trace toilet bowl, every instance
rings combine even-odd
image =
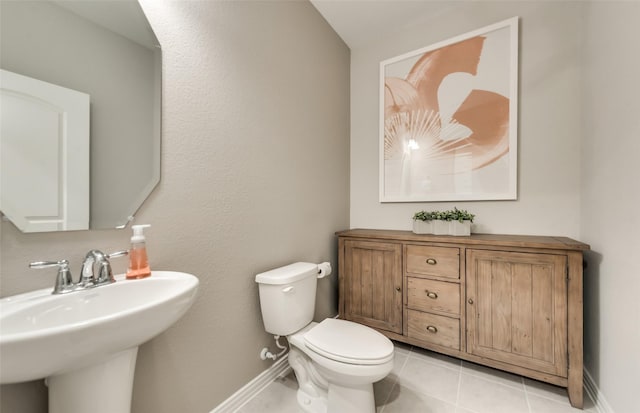
[[[290,363],[299,382],[298,401],[305,411],[314,413],[353,412],[375,412],[373,383],[382,379],[388,375],[393,367],[394,350],[393,345],[386,337],[372,329],[352,322],[336,319],[326,319],[319,323],[312,323],[300,331],[287,337],[291,346],[290,355]],[[317,399],[319,393],[327,399]]]
[[[289,363],[293,369],[299,385],[297,399],[304,411],[311,413],[375,413],[373,383],[386,377],[393,367],[394,347],[388,338],[371,328],[349,321],[330,318],[317,323],[312,321],[318,270],[317,264],[296,263],[257,275],[255,281],[259,283],[261,307],[265,329],[270,333],[278,336],[285,335],[290,343]]]

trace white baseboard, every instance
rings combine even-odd
[[[257,376],[227,399],[212,410],[210,413],[231,413],[235,412],[252,399],[267,386],[277,378],[288,374],[290,367],[288,361],[288,354],[285,354],[281,359],[277,361],[269,368]]]
[[[583,371],[584,374],[583,379],[584,384],[584,388],[589,397],[594,401],[595,407],[598,413],[615,413],[600,390],[590,374],[585,368]]]

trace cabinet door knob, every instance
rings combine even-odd
[[[437,329],[435,326],[430,325],[426,327],[426,330],[432,333],[437,333],[438,330]]]
[[[427,264],[432,265],[436,265],[437,263],[436,259],[434,258],[428,258],[426,261]]]
[[[425,290],[426,296],[432,299],[437,299],[438,297],[437,293],[436,292],[428,291],[430,290]]]
[[[400,292],[401,291],[401,287],[396,287],[396,289],[395,287],[396,291]]]
[[[468,301],[468,303],[472,305],[474,302],[472,298],[469,298]]]

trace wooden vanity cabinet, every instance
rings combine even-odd
[[[340,290],[345,299],[340,301],[340,313],[345,319],[367,325],[380,330],[402,334],[402,261],[401,244],[397,243],[363,241],[359,240],[345,240],[340,242],[341,251],[340,260],[341,272],[348,273],[349,277],[340,278]]]
[[[467,353],[563,377],[567,377],[567,260],[566,256],[536,253],[522,253],[471,249],[466,252],[468,261],[466,294],[467,300]]]
[[[392,339],[568,388],[569,400],[573,406],[581,408],[583,403],[582,251],[588,249],[588,245],[563,237],[474,234],[467,237],[420,235],[407,231],[375,230],[355,230],[339,231],[339,309],[341,317],[373,327]]]

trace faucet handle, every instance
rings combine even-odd
[[[112,271],[110,263],[107,259],[120,257],[128,255],[128,250],[123,250],[112,253],[104,255],[104,260],[100,263],[100,267],[98,271],[98,276],[96,280],[96,284],[102,284],[115,282]]]
[[[29,264],[29,267],[35,269],[40,269],[53,267],[57,267],[59,268],[54,288],[51,294],[61,294],[73,291],[75,286],[74,286],[68,260],[61,260],[59,261],[43,261],[33,262]]]
[[[122,250],[113,253],[107,254],[106,257],[110,259],[111,258],[115,258],[128,255],[129,251],[127,250]]]

